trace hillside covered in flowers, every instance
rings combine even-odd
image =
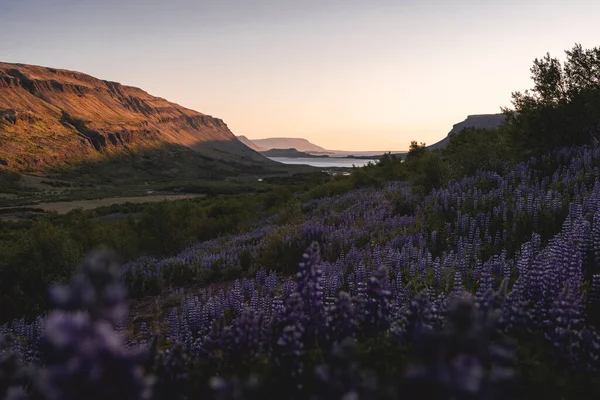
[[[344,181],[332,181],[308,197],[298,193],[292,202],[242,232],[226,234],[197,243],[169,257],[144,256],[119,265],[110,253],[90,254],[67,286],[53,286],[50,292],[53,310],[35,318],[17,318],[0,327],[3,339],[0,363],[0,396],[11,399],[187,399],[206,398],[229,399],[464,399],[597,398],[600,392],[600,144],[594,139],[600,131],[579,131],[568,144],[547,124],[536,125],[544,115],[572,115],[582,97],[598,101],[600,86],[577,87],[567,74],[562,82],[536,81],[564,85],[569,96],[552,102],[525,94],[514,94],[516,112],[505,127],[493,132],[469,131],[455,137],[445,152],[432,152],[415,143],[405,163],[390,156],[377,165],[354,171],[348,190],[337,190]],[[518,147],[533,140],[507,142],[507,138],[516,138],[545,129],[548,141],[526,151]],[[465,157],[464,140],[488,151],[481,163]],[[600,49],[579,56],[600,66]],[[590,122],[600,114],[594,107],[580,118]],[[535,62],[550,69],[550,59]],[[574,47],[569,60],[584,50]]]

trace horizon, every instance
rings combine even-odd
[[[326,151],[339,152],[351,152],[353,151],[358,153],[363,152],[373,153],[374,152],[379,152],[383,153],[390,152],[394,153],[396,152],[400,153],[401,152],[406,152],[409,150],[388,150],[390,149],[383,150],[379,149],[359,150],[347,150],[330,148],[322,146],[318,143],[312,141],[302,137],[271,137],[251,138],[244,135],[236,135],[236,137],[244,137],[248,140],[252,142],[259,140],[307,140],[310,144],[315,145],[321,147]]]
[[[532,87],[529,70],[534,60],[547,52],[564,60],[564,50],[580,42],[584,48],[594,46],[594,15],[600,14],[600,5],[584,1],[473,2],[465,0],[449,3],[380,0],[366,4],[356,1],[256,1],[251,3],[232,0],[209,4],[180,0],[169,1],[109,0],[103,2],[60,0],[50,3],[40,0],[6,0],[0,20],[2,62],[30,64],[72,70],[143,89],[147,93],[223,120],[235,135],[251,138],[300,137],[327,149],[350,151],[406,151],[411,140],[432,144],[445,137],[453,125],[474,114],[493,114],[510,105],[511,93]]]

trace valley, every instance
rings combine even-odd
[[[600,397],[600,85],[600,48],[585,49],[575,44],[563,64],[549,56],[533,61],[533,90],[512,93],[512,107],[501,114],[470,114],[437,143],[428,145],[415,137],[406,151],[390,152],[329,150],[300,137],[237,138],[224,121],[148,94],[144,90],[69,70],[0,62],[0,398],[15,400],[102,399],[128,400],[199,399],[302,399],[477,400],[580,399]],[[249,126],[255,126],[254,96],[265,95],[265,126],[271,127],[284,114],[295,131],[309,115],[304,108],[275,107],[296,76],[290,72],[257,79],[250,94],[238,90],[237,72],[228,76],[236,90],[211,104],[226,102],[232,114],[239,99]],[[352,125],[371,113],[336,104]],[[204,81],[203,102],[218,97]],[[309,86],[291,94],[300,98],[316,89]],[[324,73],[316,88],[336,79]],[[273,90],[271,80],[286,90]],[[238,65],[234,57],[224,66]]]
[[[130,197],[107,197],[90,200],[78,200],[59,202],[44,202],[28,204],[29,208],[39,209],[45,212],[55,212],[59,214],[65,214],[76,209],[87,210],[103,207],[121,204],[142,204],[166,201],[171,201],[189,199],[206,196],[201,194],[175,194],[153,195],[145,195]],[[9,215],[11,210],[18,209],[20,207],[0,207],[0,219],[2,214]]]
[[[140,89],[102,80],[77,72],[29,65],[0,63],[0,168],[10,172],[43,174],[53,177],[104,184],[113,183],[120,184],[153,178],[157,180],[184,179],[218,179],[237,175],[286,173],[290,170],[267,159],[239,142],[222,120],[180,106],[149,94]]]

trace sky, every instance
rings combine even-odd
[[[412,139],[431,144],[443,138],[455,124],[472,114],[500,112],[500,107],[510,106],[511,92],[531,88],[530,66],[547,52],[560,57],[577,42],[588,48],[600,45],[600,0],[424,0],[420,1],[386,0],[159,0],[0,0],[0,61],[32,64],[80,71],[99,78],[139,87],[150,93],[189,108],[223,119],[235,134],[255,138],[278,137],[302,137],[328,149],[406,151]]]

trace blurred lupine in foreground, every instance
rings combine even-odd
[[[6,349],[10,338],[0,336],[0,398],[8,400],[18,400],[27,398],[26,394],[23,388],[27,383],[29,379],[27,368],[22,363],[17,353]]]
[[[144,376],[143,362],[146,356],[144,350],[134,351],[126,347],[124,338],[115,331],[116,325],[123,323],[127,313],[126,294],[120,278],[120,267],[112,256],[106,253],[94,253],[85,260],[81,269],[73,278],[69,286],[52,288],[51,295],[57,307],[46,320],[46,329],[41,339],[41,361],[42,369],[38,372],[37,389],[47,399],[148,399],[151,394],[151,381]]]
[[[447,314],[447,320],[443,329],[436,330],[427,325],[421,325],[415,343],[420,352],[422,363],[409,366],[405,373],[406,382],[405,391],[411,394],[409,398],[434,398],[438,399],[453,398],[468,398],[499,399],[506,398],[515,375],[513,368],[515,361],[515,353],[514,344],[500,339],[497,333],[498,314],[492,311],[483,313],[475,308],[475,304],[468,298],[458,296],[451,300]],[[492,297],[499,295],[490,293]]]

